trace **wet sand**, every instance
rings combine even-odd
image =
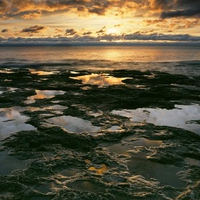
[[[118,70],[110,71],[72,71],[62,70],[53,72],[33,69],[5,69],[0,70],[0,159],[1,163],[0,170],[0,199],[51,199],[55,200],[66,199],[90,199],[127,200],[140,199],[151,200],[160,199],[193,200],[200,199],[200,113],[200,77],[181,75],[155,71]]]

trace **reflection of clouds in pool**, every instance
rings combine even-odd
[[[10,92],[11,93],[15,92],[18,88],[6,87],[6,89],[0,88],[1,89],[3,90],[0,90],[0,95],[4,93],[6,90],[6,92]],[[3,91],[4,89],[5,91]]]
[[[30,73],[32,74],[36,74],[41,76],[44,75],[51,75],[55,73],[55,72],[44,71],[32,69],[29,69]]]
[[[57,95],[61,95],[65,93],[64,91],[50,90],[35,90],[36,94],[37,95],[35,95],[28,97],[26,102],[24,103],[29,104],[34,103],[36,99],[44,99],[49,98],[47,99],[55,97]]]
[[[114,152],[120,154],[126,154],[130,152],[135,148],[133,147],[157,147],[163,144],[161,140],[151,140],[144,138],[136,138],[132,139],[131,137],[126,139],[121,143],[119,143],[108,146],[107,147],[110,152]]]
[[[69,116],[61,116],[59,117],[55,117],[48,119],[48,123],[49,122],[62,127],[66,129],[67,131],[72,132],[80,133],[83,132],[94,132],[99,130],[100,128],[101,127],[93,126],[90,121],[84,120],[80,118]]]
[[[181,128],[200,134],[200,125],[198,124],[193,123],[188,123],[188,121],[195,120],[199,120],[200,118],[200,106],[196,104],[194,105],[177,105],[176,104],[175,109],[170,110],[158,108],[152,109],[154,108],[141,108],[134,110],[115,110],[111,113],[123,116],[128,117],[134,122],[139,122],[152,123],[156,125],[165,126],[170,126],[174,127]]]
[[[70,71],[71,74],[80,74],[80,72],[74,71]]]
[[[9,74],[15,73],[10,70],[12,69],[3,69],[5,70],[0,70],[0,73],[4,73]]]
[[[70,77],[77,80],[81,80],[83,84],[98,85],[99,87],[103,87],[111,85],[124,84],[122,81],[126,79],[129,79],[127,78],[119,78],[107,75],[108,74],[89,74],[91,75],[86,75],[74,77]]]
[[[20,111],[24,110],[23,109],[18,107],[11,107],[13,108],[8,108],[0,109],[0,139],[3,139],[7,137],[12,133],[13,133],[24,130],[36,130],[36,128],[31,125],[24,123],[29,119],[28,117],[21,114]]]

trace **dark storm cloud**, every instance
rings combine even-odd
[[[152,8],[157,9],[162,9],[161,18],[165,18],[182,17],[200,17],[200,0],[150,0],[150,1]]]
[[[182,10],[172,11],[162,12],[161,17],[162,18],[166,18],[181,17],[200,17],[200,8],[192,8],[194,9],[190,9]]]
[[[47,28],[43,26],[34,25],[36,26],[32,26],[28,28],[25,28],[20,32],[25,33],[38,33],[43,30]]]

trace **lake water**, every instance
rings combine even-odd
[[[0,46],[0,67],[24,67],[54,70],[62,69],[91,70],[106,70],[121,69],[142,70],[140,71],[153,70],[166,71],[166,72],[190,75],[196,75],[200,74],[200,46],[178,46],[167,45],[163,46],[14,46]]]

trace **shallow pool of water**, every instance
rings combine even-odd
[[[115,110],[111,112],[114,114],[119,115],[127,117],[131,119],[131,121],[136,122],[151,123],[155,125],[164,126],[168,126],[180,128],[185,129],[191,131],[200,135],[200,124],[193,122],[196,120],[200,120],[200,106],[196,104],[192,105],[175,105],[175,108],[170,110],[158,108],[141,108],[134,110],[129,110],[125,109],[123,110]]]
[[[180,187],[180,188],[185,186],[185,183],[179,179],[178,175],[177,174],[181,169],[182,168],[173,165],[163,164],[162,164],[145,159],[147,158],[143,155],[132,155],[132,156],[128,164],[128,167],[131,174],[136,175],[142,175],[146,179],[148,180],[155,179],[160,182],[161,185],[170,185],[176,187]]]
[[[61,116],[59,117],[54,117],[47,120],[49,122],[62,127],[66,129],[67,131],[72,132],[80,133],[83,132],[95,132],[101,129],[99,128],[101,127],[93,126],[90,121],[84,120],[80,118],[76,117],[68,116]]]
[[[129,151],[130,150],[135,147],[139,146],[148,147],[156,147],[161,145],[162,143],[162,141],[160,140],[151,140],[144,138],[137,138],[133,139],[129,138],[125,140],[121,143],[118,143],[111,145],[107,147],[110,152],[114,152],[120,154],[127,154]]]
[[[29,124],[26,124],[26,121],[30,118],[26,116],[21,114],[20,111],[22,111],[25,109],[18,107],[12,107],[10,108],[4,108],[0,109],[0,140],[1,140],[9,136],[10,134],[25,130],[27,131],[30,130],[35,130],[37,129],[33,126]]]
[[[126,84],[121,81],[125,80],[129,78],[119,78],[111,76],[110,76],[107,74],[97,74],[91,73],[93,74],[80,76],[74,77],[70,77],[77,80],[81,80],[83,84],[98,85],[100,87],[105,87],[111,85]]]
[[[13,170],[20,169],[24,169],[26,166],[27,161],[25,160],[18,160],[18,159],[14,157],[9,155],[7,151],[2,151],[4,152],[0,152],[0,175],[3,176],[1,175],[6,175],[10,174]]]
[[[30,104],[35,102],[35,100],[40,99],[49,99],[55,97],[57,95],[61,95],[65,93],[64,91],[56,90],[35,90],[36,94],[37,95],[35,95],[28,97],[26,101],[25,102],[26,104]]]

